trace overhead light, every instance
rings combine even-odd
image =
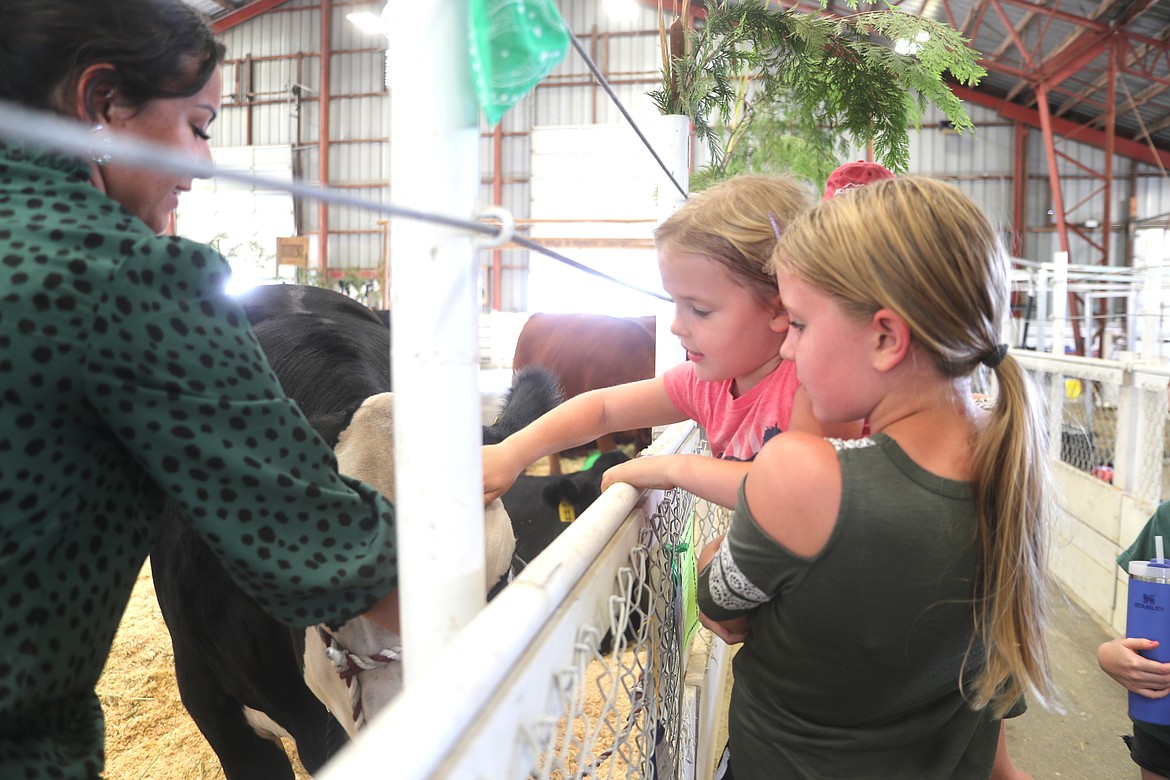
[[[638,16],[640,9],[634,0],[603,0],[603,4],[611,20],[619,22],[632,21]]]
[[[369,12],[355,12],[347,15],[347,19],[363,31],[372,34],[387,35],[387,30],[380,15]]]

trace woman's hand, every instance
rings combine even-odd
[[[1162,663],[1148,659],[1140,655],[1139,651],[1149,650],[1158,647],[1159,642],[1150,639],[1121,637],[1101,644],[1098,649],[1098,661],[1101,668],[1115,680],[1130,691],[1151,699],[1162,698],[1170,694],[1170,663]]]

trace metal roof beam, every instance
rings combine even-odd
[[[1143,138],[1147,138],[1154,133],[1170,128],[1170,115],[1164,119],[1156,123],[1145,126],[1145,132],[1142,136]]]
[[[1038,12],[1028,10],[1014,26],[1015,35],[1007,36],[1003,41],[990,56],[991,59],[997,59],[1002,56],[1010,47],[1013,40],[1017,40],[1018,36],[1022,35],[1035,19],[1039,18]]]
[[[1095,21],[1116,5],[1120,0],[1103,0],[1088,17],[1081,18],[1077,23],[1077,27],[1072,31],[1059,43],[1050,49],[1046,54],[1045,61],[1035,66],[1037,70],[1045,69],[1047,63],[1053,60],[1072,45],[1086,33],[1087,29],[1081,22]],[[1008,98],[1013,100],[1028,87],[1032,85],[1037,79],[1033,77],[1016,83],[1008,92]],[[1027,16],[1042,14],[1046,16],[1050,21],[1055,18],[1060,18],[1056,14],[1057,9],[1045,7],[1035,11],[1029,11]],[[1057,80],[1046,79],[1050,87],[1054,86],[1064,79]],[[1097,31],[1102,36],[1109,34],[1109,28]],[[1029,62],[1030,68],[1033,63]]]
[[[231,13],[217,19],[211,23],[212,30],[218,34],[256,17],[289,1],[287,0],[256,0],[239,8]]]
[[[989,4],[989,0],[979,0],[971,6],[966,17],[956,28],[962,32],[963,36],[970,40],[974,40],[974,33],[981,25]],[[948,16],[951,15],[950,2],[946,2]]]
[[[1051,87],[1059,85],[1076,72],[1080,71],[1106,52],[1107,41],[1114,33],[1108,32],[1089,35],[1079,35],[1058,53],[1045,59],[1040,65],[1037,76],[1042,79]]]
[[[1105,23],[1092,18],[1063,11],[1053,8],[1048,8],[1039,3],[1032,0],[1001,0],[1004,4],[1031,10],[1037,13],[1067,22],[1093,31],[1104,32],[1115,30],[1120,24]],[[1164,46],[1164,42],[1141,34],[1126,32],[1127,37],[1155,46]],[[1125,23],[1131,21],[1150,7],[1154,5],[1159,0],[1138,0],[1138,13],[1133,14]]]
[[[1042,128],[1040,113],[1035,109],[1010,102],[968,87],[952,84],[950,89],[960,99],[996,111],[1001,117],[1026,124],[1033,127]],[[1107,146],[1106,132],[1054,116],[1049,119],[1052,132],[1057,135],[1104,150]],[[1170,151],[1154,148],[1140,141],[1118,137],[1113,142],[1116,153],[1147,164],[1170,168]]]
[[[1054,113],[1059,116],[1065,114],[1077,105],[1086,100],[1095,92],[1107,87],[1108,76],[1103,74],[1074,96],[1071,97],[1059,106]],[[1121,63],[1121,70],[1123,74],[1130,74],[1129,65],[1150,53],[1150,47],[1143,46],[1136,50],[1126,47],[1127,55],[1126,60]],[[1134,97],[1139,104],[1154,97],[1167,89],[1170,85],[1154,84]]]

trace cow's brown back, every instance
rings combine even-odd
[[[655,354],[655,316],[631,318],[579,313],[569,314],[537,313],[530,317],[519,334],[513,360],[513,371],[532,364],[544,365],[558,374],[566,400],[587,391],[654,377]],[[639,449],[650,442],[650,429],[617,433],[616,441],[633,441]],[[604,438],[597,443],[601,450],[612,449],[613,441]]]

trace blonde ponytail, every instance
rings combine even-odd
[[[982,640],[985,662],[969,689],[973,706],[990,706],[994,714],[1001,717],[1029,687],[1042,701],[1053,702],[1055,695],[1044,632],[1048,622],[1048,550],[1052,523],[1051,480],[1048,464],[1046,427],[1035,389],[1020,365],[1010,355],[994,368],[1000,392],[973,451],[975,495],[979,526],[978,537],[980,568],[975,605],[976,636]]]

